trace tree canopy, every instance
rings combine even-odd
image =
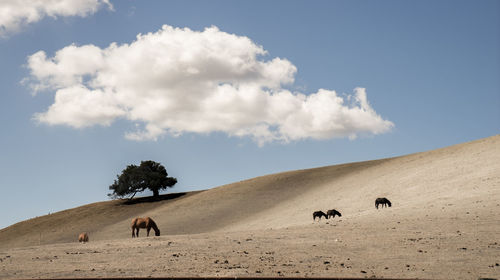
[[[130,200],[139,192],[142,192],[148,189],[152,191],[154,197],[159,197],[159,191],[173,186],[177,183],[177,179],[173,177],[168,177],[168,174],[164,166],[154,161],[149,160],[147,161],[141,161],[141,165],[128,165],[117,178],[109,188],[112,192],[107,196],[114,197],[123,197],[131,195]]]

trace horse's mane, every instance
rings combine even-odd
[[[153,219],[149,218],[151,226],[155,231],[155,233],[158,233],[160,231],[155,222]]]

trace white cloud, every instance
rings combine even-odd
[[[40,121],[51,125],[68,124],[76,128],[82,128],[98,124],[105,125],[110,125],[112,121],[118,117],[124,116],[126,112],[117,105],[114,94],[100,90],[90,90],[80,85],[76,85],[57,90],[55,97],[55,102],[51,105],[46,113],[39,113],[35,114],[35,118]]]
[[[136,124],[144,125],[144,129],[126,133],[126,138],[134,140],[154,140],[165,134],[170,134],[223,132],[231,136],[250,137],[260,145],[272,141],[285,142],[309,138],[318,139],[328,139],[342,137],[354,138],[361,134],[378,134],[387,132],[393,127],[393,123],[380,117],[370,105],[364,88],[356,88],[352,95],[339,95],[333,90],[321,89],[314,93],[306,94],[287,90],[283,86],[293,84],[297,69],[289,60],[280,58],[266,60],[267,52],[248,38],[222,32],[216,26],[200,31],[177,28],[165,25],[158,32],[139,35],[133,43],[120,45],[114,43],[104,49],[91,45],[77,46],[71,45],[57,51],[52,58],[40,51],[28,57],[28,67],[31,71],[30,84],[34,91],[47,90],[55,91],[55,101],[46,112],[34,114],[38,121],[52,125],[62,124],[78,128],[99,124],[108,126],[117,118],[127,119]]]
[[[59,16],[65,17],[70,16],[77,16],[84,17],[95,12],[106,4],[110,10],[112,6],[109,0],[2,0],[0,3],[0,36],[4,36],[9,33],[18,31],[25,25],[36,22],[47,16],[55,18]]]

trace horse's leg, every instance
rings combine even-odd
[[[136,237],[139,237],[139,229],[141,228],[137,227],[136,230]]]
[[[135,231],[134,233],[135,230],[132,226],[132,238],[136,237],[135,236]]]
[[[150,234],[151,227],[148,227],[147,230],[147,237],[149,237],[149,232]]]

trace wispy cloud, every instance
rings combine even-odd
[[[0,36],[5,36],[12,33],[20,31],[26,25],[39,21],[45,17],[51,17],[55,18],[60,17],[77,16],[84,17],[94,13],[102,7],[106,5],[109,9],[113,8],[109,0],[2,0],[0,3]]]
[[[286,142],[308,138],[327,139],[342,137],[354,138],[360,134],[378,134],[387,132],[393,127],[393,123],[380,117],[370,105],[364,88],[356,88],[352,94],[340,95],[333,90],[321,89],[314,93],[291,92],[283,87],[293,84],[297,69],[289,60],[280,58],[267,59],[267,51],[247,37],[226,33],[213,26],[201,31],[177,28],[165,25],[159,31],[137,36],[136,40],[128,44],[119,45],[114,43],[103,49],[93,45],[76,46],[71,45],[57,51],[52,58],[42,50],[28,57],[28,66],[31,72],[29,85],[36,91],[47,90],[55,92],[55,100],[46,112],[34,114],[37,121],[51,125],[66,125],[77,128],[98,125],[109,125],[118,118],[124,118],[136,124],[143,124],[143,129],[126,133],[126,137],[133,140],[154,140],[165,134],[224,132],[231,136],[250,137],[260,145],[273,141]]]

